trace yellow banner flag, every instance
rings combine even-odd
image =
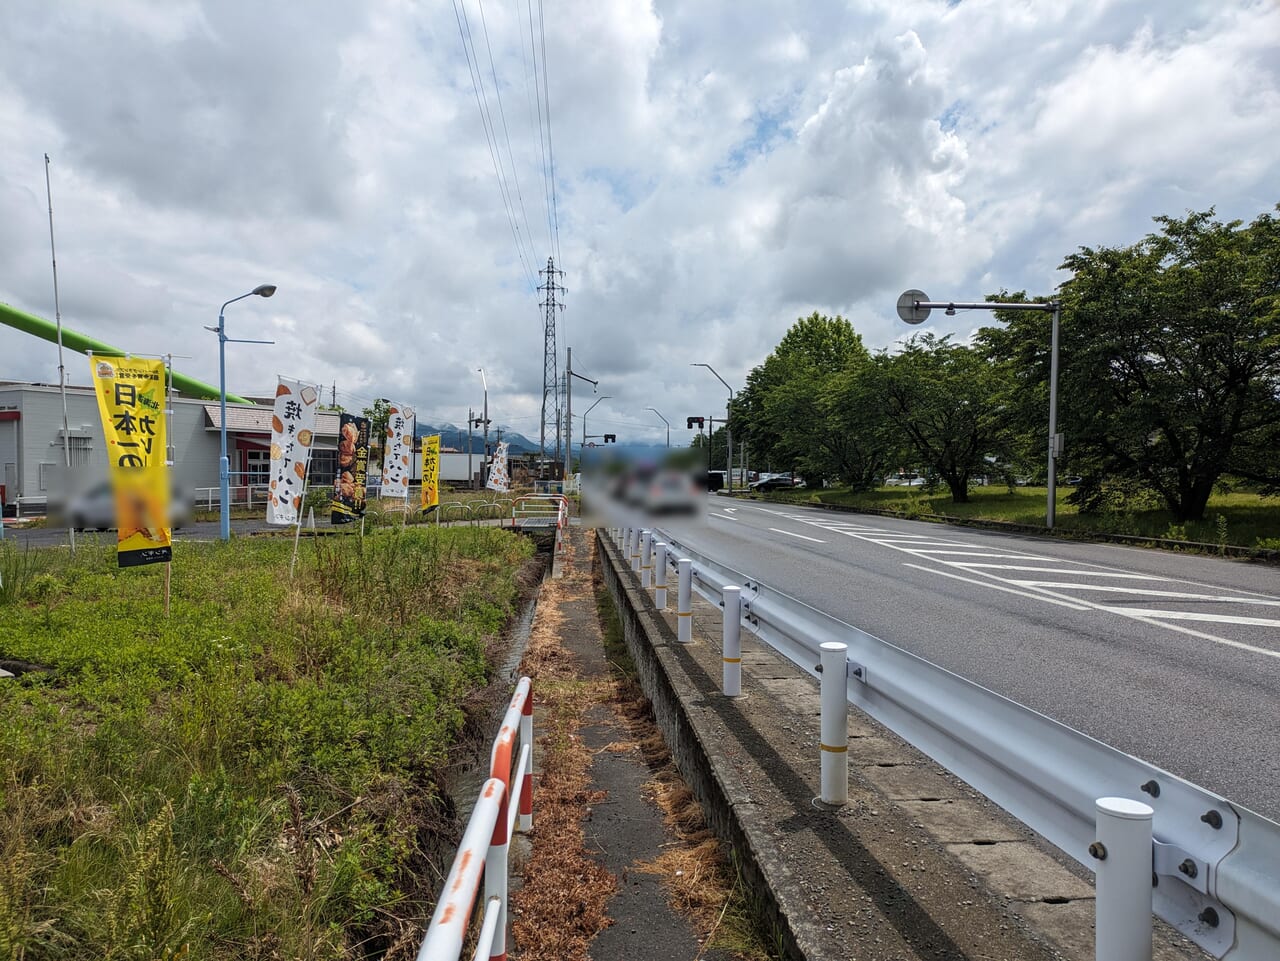
[[[119,567],[127,567],[171,561],[171,534],[169,518],[170,493],[166,461],[165,370],[163,361],[151,358],[89,357],[103,428],[116,507]]]
[[[439,501],[440,434],[422,438],[422,510],[438,507]]]

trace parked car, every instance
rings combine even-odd
[[[751,484],[751,490],[761,492],[780,490],[790,490],[798,485],[789,475],[770,475]]]
[[[105,531],[116,528],[116,507],[112,488],[109,482],[103,481],[83,491],[68,503],[66,514],[69,526],[78,531],[93,529]],[[183,492],[175,490],[171,493],[170,506],[170,524],[173,529],[179,529],[190,523],[193,509],[191,499]]]

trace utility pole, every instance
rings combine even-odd
[[[576,377],[593,385],[593,390],[598,387],[598,382],[573,371],[571,347],[567,349],[566,382],[566,427],[565,431],[567,440],[566,447],[566,455],[561,480],[566,482],[571,464],[572,416],[572,378]]]
[[[546,277],[544,284],[536,288],[546,294],[541,304],[544,310],[544,367],[540,435],[540,457],[545,463],[547,442],[546,435],[549,423],[554,417],[553,412],[558,412],[558,400],[559,378],[556,339],[556,324],[559,311],[564,310],[564,304],[557,301],[557,294],[563,295],[566,289],[557,283],[556,276],[563,276],[563,272],[556,269],[553,258],[548,257],[546,270],[540,270],[538,275]],[[557,460],[559,459],[559,429],[557,424],[556,436]]]
[[[472,431],[474,415],[473,409],[469,407],[467,424],[468,426],[468,439],[467,443],[468,463],[468,488],[474,488],[475,484],[472,462]]]

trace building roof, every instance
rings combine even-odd
[[[251,405],[227,404],[227,428],[228,432],[271,434],[272,407]],[[330,411],[317,411],[315,432],[318,436],[336,438],[339,430],[339,413]],[[204,408],[209,423],[205,430],[220,431],[222,423],[220,405],[216,403],[205,403]]]

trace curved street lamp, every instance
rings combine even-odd
[[[227,448],[227,430],[225,364],[225,344],[229,342],[246,343],[273,344],[272,340],[253,340],[228,338],[225,333],[225,308],[230,304],[251,296],[270,297],[278,290],[274,284],[257,285],[253,290],[225,302],[220,309],[217,328],[207,328],[217,334],[219,339],[220,396],[220,449],[219,472],[220,500],[220,539],[230,541],[229,462]]]
[[[726,485],[728,493],[733,493],[733,449],[732,434],[728,419],[731,413],[731,407],[734,396],[734,389],[718,373],[711,365],[704,363],[692,363],[691,366],[705,367],[729,390],[729,402],[726,408],[726,419],[725,423],[726,431],[727,461]],[[708,431],[708,454],[710,450],[710,441],[711,431]]]
[[[670,447],[670,425],[666,418],[655,408],[651,407],[647,407],[646,409],[655,413],[666,425],[666,445],[669,450]]]
[[[592,409],[602,401],[607,399],[611,399],[610,395],[605,395],[598,398],[582,415],[583,425],[583,433],[582,448],[586,447],[587,433],[586,418]]]

